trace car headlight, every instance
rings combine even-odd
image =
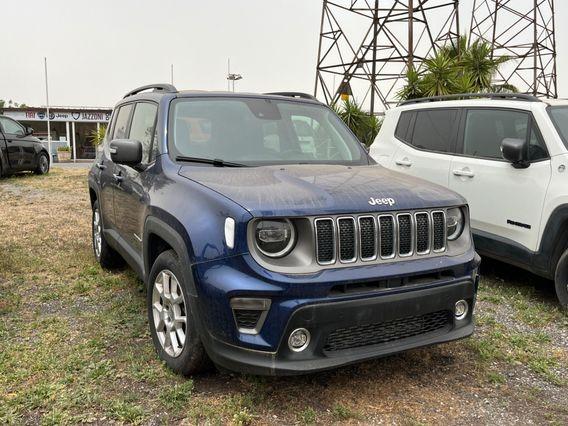
[[[453,208],[447,210],[446,217],[446,224],[447,229],[446,231],[448,241],[453,241],[457,239],[461,234],[464,228],[465,222],[463,213],[461,208]]]
[[[272,220],[261,220],[256,223],[255,232],[255,242],[260,252],[265,255],[272,258],[277,258],[285,256],[290,253],[294,246],[296,238],[296,234],[294,226],[289,219],[276,219]]]

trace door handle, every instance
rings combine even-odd
[[[405,159],[395,161],[396,165],[406,167],[411,167],[413,163],[407,158],[403,158]]]
[[[119,173],[117,174],[113,174],[113,177],[117,183],[121,183],[124,179],[124,177]]]
[[[96,167],[100,170],[104,170],[108,167],[107,166],[101,163],[95,163]]]
[[[473,178],[475,175],[475,173],[474,173],[468,169],[457,169],[459,170],[454,170],[453,173],[455,176]]]

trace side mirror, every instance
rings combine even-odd
[[[34,131],[35,130],[31,127],[27,126],[25,130],[25,134],[26,136],[33,135]]]
[[[518,168],[526,168],[530,165],[527,159],[528,148],[528,144],[527,140],[521,139],[511,138],[507,138],[502,141],[501,148],[503,158],[507,160],[512,163],[513,167]]]
[[[133,167],[139,165],[142,161],[142,155],[143,151],[141,142],[136,140],[128,139],[116,139],[111,142],[109,148],[111,158],[114,163],[121,164]]]

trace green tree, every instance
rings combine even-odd
[[[457,64],[459,69],[458,71],[471,77],[476,92],[487,91],[491,89],[493,78],[501,65],[509,61],[509,57],[504,57],[494,58],[492,54],[492,47],[485,41],[478,39],[470,45],[461,57]]]
[[[93,146],[98,146],[104,141],[106,133],[107,127],[107,125],[100,125],[98,129],[91,131],[90,136]]]
[[[411,69],[407,72],[407,84],[396,94],[400,100],[405,100],[431,96],[438,96],[467,93],[500,92],[515,92],[519,91],[512,85],[493,85],[493,79],[500,66],[510,59],[506,57],[493,57],[491,46],[486,41],[477,40],[470,44],[466,36],[461,36],[456,43],[448,44],[439,49],[434,55],[424,61],[422,69],[418,71]]]
[[[333,108],[338,115],[352,131],[356,135],[358,139],[368,147],[371,145],[379,132],[383,121],[374,115],[370,115],[363,110],[354,100],[348,100],[339,105],[334,105]]]

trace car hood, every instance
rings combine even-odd
[[[257,217],[278,216],[311,216],[316,215],[390,211],[448,207],[467,203],[461,196],[441,186],[392,171],[378,165],[350,167],[337,165],[288,165],[284,166],[250,167],[244,168],[225,168],[190,166],[184,166],[180,169],[179,174],[225,196],[237,203]]]

